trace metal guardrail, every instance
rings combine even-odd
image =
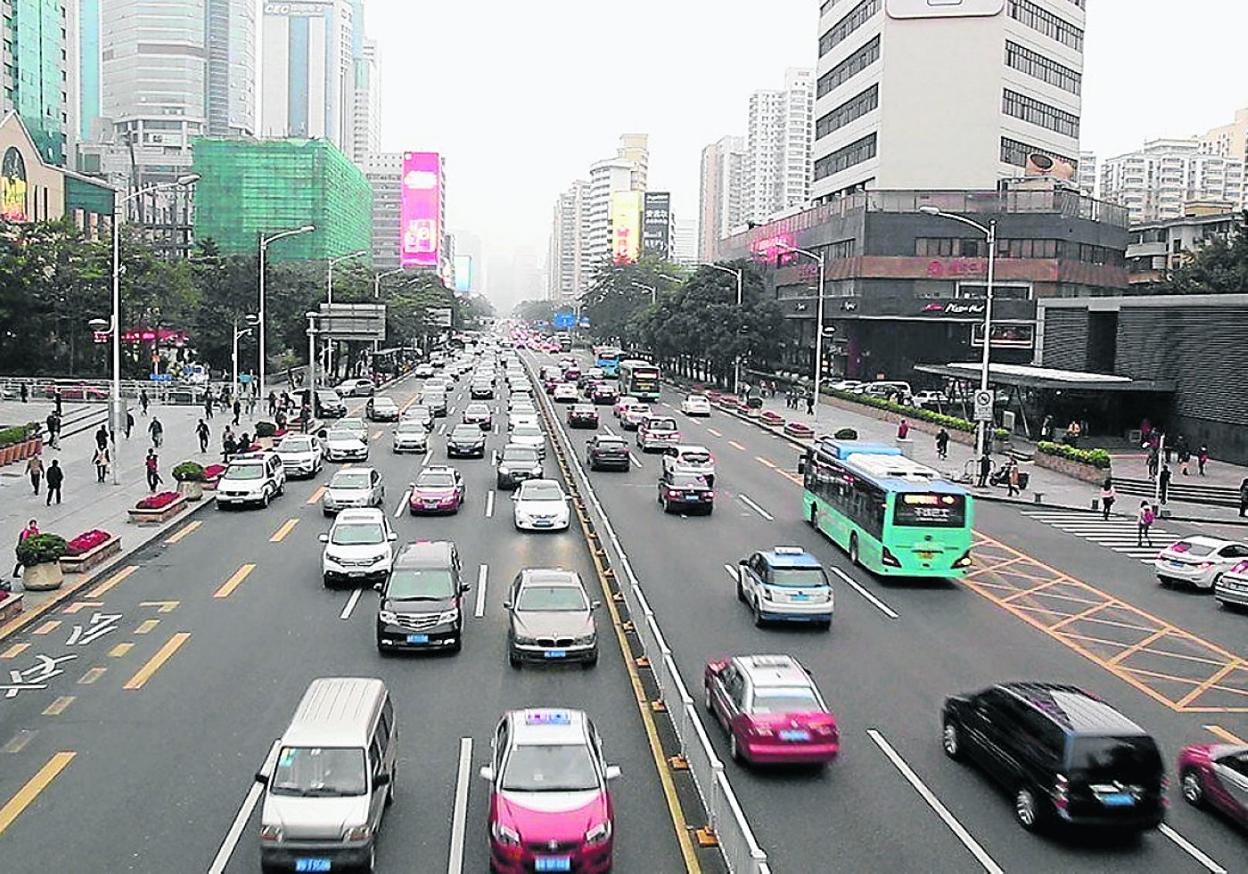
[[[710,831],[715,835],[721,855],[732,874],[771,874],[767,856],[758,843],[733,790],[723,764],[710,741],[694,700],[690,695],[637,576],[566,432],[555,424],[557,418],[550,408],[551,400],[540,391],[541,405],[574,479],[573,485],[594,515],[594,525],[607,535],[601,541],[611,567],[624,571],[615,576],[633,626],[649,664],[660,698],[666,707],[679,745],[707,814]],[[531,379],[535,375],[527,358],[523,363]]]

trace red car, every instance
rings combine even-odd
[[[586,404],[576,404],[569,408],[567,419],[568,425],[573,428],[597,428],[599,424],[598,412],[594,406]]]
[[[591,399],[594,404],[599,405],[613,405],[619,399],[619,391],[614,385],[604,382],[599,382],[594,386]]]
[[[1186,747],[1180,754],[1178,765],[1182,796],[1192,806],[1213,808],[1229,817],[1241,827],[1248,828],[1248,746],[1221,744],[1200,744]]]
[[[424,469],[411,489],[409,500],[409,512],[413,515],[440,513],[457,513],[462,506],[465,495],[465,485],[463,477],[456,468],[431,466]]]
[[[835,760],[839,751],[839,736],[835,717],[828,709],[812,679],[797,660],[788,655],[748,655],[710,661],[706,667],[704,677],[705,704],[708,710],[728,731],[731,757],[738,762],[764,764],[823,764]]]
[[[713,511],[714,501],[714,493],[705,476],[699,474],[665,471],[658,482],[658,501],[666,514],[674,509],[686,512],[700,511],[709,516]]]

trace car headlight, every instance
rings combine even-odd
[[[501,843],[507,845],[518,846],[520,843],[520,837],[517,831],[502,823],[495,822],[492,827],[492,833],[495,839]]]
[[[593,844],[603,843],[611,837],[612,831],[612,825],[610,821],[605,821],[590,828],[585,834],[585,839],[586,843]]]
[[[283,832],[279,826],[271,825],[263,825],[260,831],[260,840],[265,843],[277,843],[283,841]]]
[[[379,621],[385,624],[397,624],[397,615],[395,612],[386,610],[379,610],[378,615]]]
[[[324,561],[326,564],[337,565],[341,565],[341,559],[331,554],[327,553],[324,556]]]
[[[371,836],[372,832],[371,827],[366,825],[345,829],[343,834],[344,840],[352,842],[367,841]]]
[[[382,563],[390,560],[390,554],[382,554],[373,558],[371,563],[374,564]]]
[[[580,636],[574,639],[574,644],[576,645],[585,646],[594,644],[596,639],[596,634],[591,633],[589,634]]]
[[[452,610],[443,611],[438,618],[438,624],[446,624],[456,622],[459,617],[459,613],[458,609],[450,609]]]
[[[515,635],[513,639],[515,644],[520,645],[531,646],[536,645],[536,639],[533,637],[522,635]]]
[[[770,600],[775,600],[776,596],[775,590],[769,587],[763,587],[763,594],[765,599]]]

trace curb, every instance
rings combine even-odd
[[[52,598],[29,611],[24,612],[14,619],[0,626],[0,642],[19,632],[40,618],[75,597],[82,589],[86,588],[134,554],[162,537],[170,530],[177,527],[216,502],[215,495],[205,495],[199,506],[179,515],[166,524],[152,528],[135,528],[136,536],[127,540],[134,543],[107,562],[69,585],[63,585]]]

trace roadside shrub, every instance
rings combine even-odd
[[[266,421],[256,422],[255,429],[255,436],[259,438],[267,438],[272,437],[277,433],[277,428],[274,423]]]
[[[5,427],[0,430],[0,449],[22,443],[39,435],[42,427],[37,423],[28,423],[23,425]]]
[[[16,547],[16,556],[19,563],[25,567],[54,562],[66,554],[68,546],[64,538],[54,534],[41,534],[28,538]]]
[[[1108,452],[1103,449],[1081,449],[1060,443],[1043,441],[1037,444],[1037,448],[1041,453],[1093,466],[1100,469],[1110,470],[1112,461]]]
[[[205,478],[205,469],[199,463],[192,461],[184,461],[175,467],[172,473],[175,480],[179,482],[202,482]]]

